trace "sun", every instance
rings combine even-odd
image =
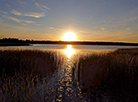
[[[75,41],[76,39],[76,37],[74,33],[72,32],[68,32],[64,34],[63,39],[65,41]]]

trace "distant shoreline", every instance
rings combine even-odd
[[[101,45],[114,46],[138,46],[138,44],[128,43],[115,43],[101,42],[54,42],[42,43],[38,42],[40,43],[6,43],[8,42],[2,43],[0,41],[0,47],[3,46],[31,46],[33,44],[59,44],[57,45],[63,44],[68,45],[66,44],[77,45]]]
[[[20,40],[16,38],[2,38],[4,39],[0,39],[0,46],[30,46],[32,44],[64,44],[79,45],[104,45],[119,46],[138,46],[138,43],[132,43],[118,42],[93,42],[79,41],[46,41],[32,40]]]
[[[30,44],[28,43],[0,43],[0,46],[30,46]]]

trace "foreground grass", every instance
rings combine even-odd
[[[47,88],[48,83],[46,78],[42,78],[39,76],[33,76],[29,74],[24,75],[26,74],[21,75],[20,73],[18,74],[14,75],[16,76],[6,78],[1,80],[0,82],[1,86],[0,93],[0,101],[3,102],[45,102],[47,99],[48,93],[52,91],[51,90]]]
[[[120,49],[113,52],[108,53],[104,54],[93,54],[86,57],[82,57],[79,61],[78,68],[79,81],[84,95],[86,94],[86,98],[90,101],[95,102],[137,102],[138,100],[138,49]],[[51,76],[55,71],[61,64],[60,60],[57,59],[56,53],[52,52],[47,52],[35,50],[0,50],[0,102],[4,102],[2,101],[9,102],[44,102],[49,101],[48,97],[50,93],[52,90],[47,88],[48,82],[48,76]]]
[[[32,72],[37,75],[39,74],[42,75],[48,75],[50,74],[57,69],[57,59],[56,52],[50,52],[35,50],[18,50],[14,49],[16,50],[0,50],[0,74],[1,78],[2,76],[4,77],[11,76],[15,75],[16,72],[23,72],[21,73],[25,72],[30,74]]]
[[[47,99],[48,94],[50,91],[50,89],[47,89],[48,81],[48,77],[50,77],[55,71],[59,66],[59,60],[57,59],[56,52],[49,52],[34,50],[0,50],[0,102],[45,102]]]
[[[88,99],[92,99],[90,100],[95,102],[99,101],[101,102],[104,100],[112,102],[137,102],[138,100],[138,49],[119,49],[115,51],[105,54],[93,54],[89,56],[80,58],[79,65],[79,79],[80,83],[82,86],[83,93],[87,93],[87,95]]]

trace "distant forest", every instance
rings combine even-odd
[[[24,40],[16,38],[2,38],[4,39],[0,39],[0,46],[26,46],[24,45],[28,46],[32,44],[65,44],[80,45],[113,45],[128,46],[138,46],[138,43],[132,43],[118,42],[95,42],[81,41],[53,41],[45,40],[47,41],[32,40],[27,40],[29,39]]]

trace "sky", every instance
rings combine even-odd
[[[75,33],[76,36],[78,41],[101,41],[124,42],[133,42],[138,43],[138,0],[0,0],[0,38],[16,38],[23,39],[46,40],[57,40],[55,41],[63,40],[63,36],[65,33],[70,31]]]

